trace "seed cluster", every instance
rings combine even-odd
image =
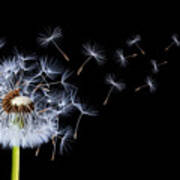
[[[30,104],[24,105],[18,105],[14,104],[13,106],[12,101],[15,97],[16,97],[20,96],[19,91],[20,93],[20,89],[15,89],[17,90],[13,90],[6,94],[2,101],[2,106],[5,112],[9,114],[10,113],[29,113],[33,111],[34,109],[34,104],[31,102]]]

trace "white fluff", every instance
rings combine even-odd
[[[103,64],[105,59],[104,52],[98,45],[94,43],[94,44],[87,43],[83,45],[84,51],[83,49],[83,53],[87,56],[92,57],[98,62],[96,63]]]
[[[127,41],[127,45],[129,46],[132,46],[140,41],[141,41],[141,36],[139,35],[134,36],[132,39],[128,39]]]
[[[33,69],[41,73],[34,73],[29,70],[22,68],[19,64],[20,62],[29,60],[31,59],[26,56],[18,55],[4,59],[0,65],[0,103],[7,94],[9,92],[16,89],[20,89],[20,95],[15,97],[11,101],[11,105],[15,105],[19,106],[22,105],[26,106],[33,102],[34,106],[34,110],[30,113],[25,113],[21,112],[17,113],[6,113],[0,104],[0,143],[4,148],[7,147],[20,146],[23,148],[30,148],[37,147],[44,143],[46,143],[54,136],[58,136],[59,132],[59,126],[58,117],[62,112],[59,110],[63,108],[59,106],[60,101],[64,101],[64,97],[60,96],[53,90],[51,90],[51,93],[47,94],[48,86],[49,88],[47,78],[53,77],[50,75],[55,75],[60,73],[59,68],[54,65],[54,62],[50,61],[47,57],[43,58],[39,57],[33,64]],[[21,120],[23,120],[23,125],[22,127],[17,123]],[[37,88],[40,83],[45,83],[42,87]],[[63,107],[65,112],[66,109],[65,104]],[[53,101],[53,104],[48,103],[49,101]],[[44,75],[42,78],[42,71]],[[60,98],[57,100],[58,96]]]
[[[46,33],[46,34],[41,33],[40,35],[39,33],[39,38],[37,39],[41,46],[45,46],[50,45],[48,44],[56,40],[57,39],[62,37],[62,30],[58,27],[54,28],[53,30],[49,28]]]
[[[106,83],[111,85],[117,89],[119,91],[120,91],[124,90],[126,86],[125,83],[121,82],[117,82],[115,79],[115,75],[113,74],[108,74],[106,77]]]

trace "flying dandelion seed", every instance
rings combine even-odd
[[[115,75],[113,74],[108,74],[106,77],[106,83],[110,85],[111,87],[107,94],[107,95],[103,103],[104,106],[107,105],[107,104],[112,93],[115,89],[121,92],[121,91],[125,89],[126,85],[122,82],[117,82],[115,79]]]
[[[78,131],[80,123],[81,120],[84,115],[91,116],[95,116],[97,115],[97,111],[92,110],[91,108],[87,107],[87,105],[80,103],[80,102],[76,97],[76,93],[71,97],[72,105],[81,112],[80,113],[80,114],[76,122],[75,128],[73,136],[74,139],[77,139],[78,135]]]
[[[146,83],[145,84],[140,86],[135,89],[135,92],[138,92],[142,90],[142,89],[149,88],[149,89],[152,94],[156,89],[156,85],[154,81],[153,81],[151,77],[148,76],[146,79]]]
[[[46,33],[47,34],[41,33],[40,32],[38,39],[37,39],[41,46],[44,47],[48,46],[51,42],[52,43],[64,58],[66,61],[70,61],[70,60],[66,53],[60,48],[56,42],[57,39],[61,39],[62,37],[62,30],[58,27],[57,27],[52,30],[49,28]]]
[[[90,61],[90,60],[94,59],[97,63],[101,65],[102,63],[103,65],[104,61],[105,58],[103,50],[101,50],[97,44],[92,44],[86,43],[88,44],[84,44],[83,47],[84,48],[83,52],[87,57],[87,58],[82,65],[78,68],[77,73],[78,77],[80,75],[84,68]]]
[[[124,56],[124,53],[122,49],[120,49],[116,51],[116,54],[117,62],[121,64],[120,65],[123,67],[126,67],[128,63],[128,61],[129,59],[137,57],[139,55],[136,53],[134,53],[130,55],[126,56]]]
[[[169,51],[173,46],[175,46],[179,47],[180,45],[179,36],[176,34],[172,35],[171,39],[172,37],[172,43],[171,41],[170,45],[165,48],[165,52]]]
[[[152,72],[155,74],[159,72],[159,67],[163,66],[168,64],[168,61],[164,61],[160,63],[158,63],[158,65],[156,60],[151,60],[151,63],[153,67]]]
[[[140,47],[138,43],[141,41],[141,36],[139,35],[137,35],[131,39],[127,40],[127,45],[130,46],[136,46],[137,50],[138,48],[139,50],[143,56],[144,55],[146,54],[144,50]]]

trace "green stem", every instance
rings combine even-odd
[[[12,169],[11,180],[19,180],[20,163],[20,147],[18,146],[14,146],[12,149]]]

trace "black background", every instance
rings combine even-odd
[[[54,162],[50,162],[51,150],[51,145],[45,145],[38,158],[34,156],[35,150],[21,150],[21,179],[80,179],[109,177],[111,179],[120,178],[125,179],[138,177],[139,178],[158,177],[167,176],[171,177],[175,175],[177,170],[176,162],[178,162],[177,158],[178,130],[177,106],[178,100],[178,63],[180,55],[179,48],[175,47],[166,55],[162,50],[170,43],[172,34],[180,32],[178,25],[178,12],[173,4],[165,8],[165,4],[137,4],[130,2],[126,4],[122,3],[96,3],[87,1],[83,4],[71,3],[65,5],[60,2],[57,4],[50,3],[30,6],[27,2],[26,6],[16,8],[13,4],[5,9],[1,5],[2,13],[0,19],[1,21],[0,36],[6,37],[8,44],[1,52],[1,56],[11,54],[14,47],[28,53],[33,52],[52,55],[59,58],[63,61],[62,57],[58,53],[53,47],[43,50],[37,45],[36,40],[38,33],[43,31],[47,27],[54,27],[59,26],[63,29],[64,37],[61,43],[63,48],[71,58],[71,62],[66,66],[75,71],[83,61],[84,57],[81,53],[81,47],[82,43],[92,40],[101,44],[107,53],[107,64],[101,67],[92,62],[88,66],[79,78],[74,77],[70,80],[79,87],[79,95],[84,98],[91,104],[100,111],[99,116],[95,117],[84,117],[81,123],[78,141],[72,144],[72,150],[63,156],[57,155]],[[128,38],[135,34],[140,34],[142,37],[142,46],[148,54],[144,57],[140,56],[129,65],[127,69],[123,70],[114,63],[114,51],[118,48],[124,48],[128,53],[136,51],[136,49],[128,49],[125,43]],[[161,70],[156,78],[158,85],[157,93],[151,94],[147,91],[143,91],[137,94],[134,93],[134,88],[143,83],[144,78],[151,70],[149,63],[152,58],[159,60],[168,60],[169,64]],[[109,87],[103,83],[105,74],[110,72],[114,72],[127,83],[127,90],[122,93],[114,93],[111,98],[109,104],[105,107],[101,106]],[[10,179],[11,161],[11,151],[2,149],[0,152],[0,179]],[[73,119],[78,117],[70,117]]]

